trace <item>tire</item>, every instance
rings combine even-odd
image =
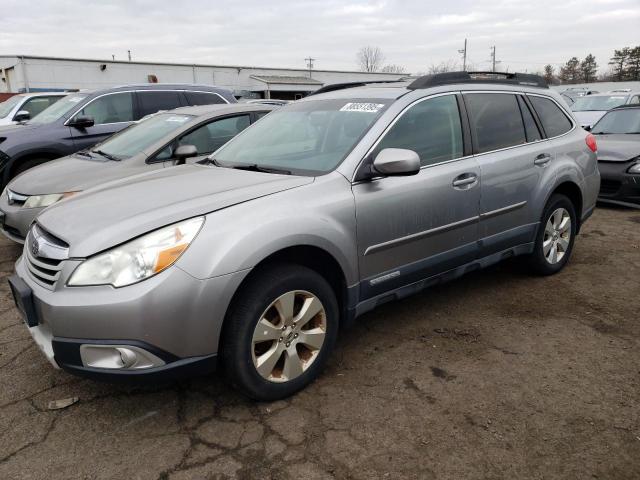
[[[221,352],[223,370],[231,384],[248,397],[261,401],[271,401],[287,397],[300,390],[313,381],[321,372],[335,343],[339,325],[339,308],[334,291],[323,277],[307,267],[291,264],[281,264],[267,267],[255,273],[241,289],[234,299],[226,317],[222,335]]]
[[[552,275],[562,270],[568,262],[572,252],[577,229],[577,218],[574,205],[569,198],[561,194],[553,194],[545,207],[537,234],[533,253],[527,257],[528,266],[537,275]],[[568,218],[571,223],[567,226],[563,222]]]

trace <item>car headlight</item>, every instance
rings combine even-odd
[[[640,156],[635,159],[637,162],[629,168],[627,172],[633,174],[640,174]]]
[[[162,228],[115,248],[86,260],[77,267],[68,282],[68,286],[109,285],[120,287],[130,285],[154,276],[174,264],[189,246],[201,228],[204,222],[204,217],[197,217]]]
[[[66,193],[50,194],[29,196],[23,205],[24,208],[40,208],[47,207],[65,198],[67,198],[79,192],[64,192]]]

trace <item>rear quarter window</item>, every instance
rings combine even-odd
[[[561,135],[571,130],[572,126],[572,123],[566,115],[556,103],[550,99],[537,96],[528,96],[539,118],[546,133],[547,137],[553,137]]]

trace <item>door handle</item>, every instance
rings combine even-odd
[[[537,156],[534,161],[534,164],[538,166],[544,166],[550,162],[552,158],[550,154],[546,153],[544,153]]]
[[[452,186],[457,189],[465,189],[472,188],[477,182],[478,178],[476,174],[472,173],[466,173],[461,175],[460,175],[453,180]]]

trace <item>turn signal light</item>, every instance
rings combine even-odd
[[[597,151],[597,143],[594,135],[592,134],[588,134],[585,139],[585,141],[588,147],[592,152],[596,153]]]

